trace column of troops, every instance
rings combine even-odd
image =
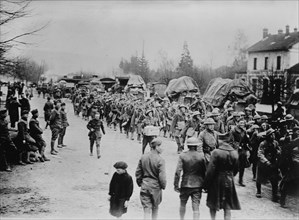
[[[186,156],[185,145],[190,149],[196,143],[196,151],[203,154],[206,169],[211,165],[210,172],[220,172],[215,170],[216,161],[227,155],[218,149],[226,148],[227,152],[234,151],[228,154],[232,159],[228,162],[232,166],[228,166],[224,163],[222,167],[224,173],[228,170],[229,175],[238,175],[238,182],[240,186],[245,187],[243,179],[245,169],[251,167],[252,180],[256,182],[256,198],[262,198],[261,185],[270,182],[272,187],[272,201],[276,202],[280,201],[281,206],[285,208],[286,195],[298,189],[299,173],[299,122],[290,114],[286,114],[281,102],[277,102],[277,107],[270,119],[265,115],[259,115],[253,105],[245,106],[244,111],[236,111],[234,103],[228,105],[223,109],[214,108],[208,111],[203,107],[204,103],[198,95],[194,103],[186,105],[170,102],[168,98],[153,98],[145,100],[139,99],[132,96],[117,94],[102,95],[92,94],[87,95],[76,92],[72,98],[75,115],[80,116],[86,121],[98,114],[100,119],[105,119],[108,127],[126,135],[127,139],[136,140],[142,145],[141,150],[143,155],[146,148],[159,136],[175,140],[181,163]],[[217,195],[211,196],[211,205],[211,210],[217,210],[223,207],[222,201],[212,201]],[[234,202],[234,198],[230,198],[231,208],[239,208],[238,202]],[[182,170],[182,164],[178,164],[178,170]],[[178,190],[178,179],[174,185]],[[179,175],[179,171],[177,171],[176,179]],[[211,178],[210,173],[206,178]],[[233,168],[236,164],[237,170]],[[214,185],[211,181],[209,185]],[[181,212],[184,213],[184,207]]]

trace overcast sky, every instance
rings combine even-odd
[[[49,22],[48,27],[35,36],[29,37],[25,40],[36,43],[24,48],[20,47],[16,50],[12,50],[10,54],[28,56],[39,62],[43,60],[49,65],[49,73],[63,75],[81,70],[99,73],[108,73],[117,68],[121,58],[128,59],[134,54],[141,55],[143,39],[145,43],[145,55],[149,62],[150,68],[155,69],[159,66],[161,59],[159,53],[162,49],[177,66],[181,54],[184,42],[187,41],[191,55],[194,61],[194,65],[200,66],[212,64],[213,68],[229,64],[231,57],[228,47],[233,44],[237,29],[243,30],[248,39],[248,46],[262,39],[262,28],[268,28],[270,33],[275,34],[279,28],[285,30],[285,25],[290,25],[291,33],[298,25],[298,12],[299,2],[294,1],[215,1],[211,2],[203,1],[178,1],[174,2],[170,1],[114,1],[33,1],[30,6],[32,16],[25,19],[20,20],[5,30],[12,34],[22,31],[33,29]]]

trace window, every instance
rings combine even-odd
[[[295,86],[296,84],[296,89],[299,89],[299,76],[297,79],[296,77]]]
[[[253,62],[254,60],[253,65],[253,69],[256,70],[257,68],[257,58],[254,58]]]
[[[252,90],[254,93],[255,95],[257,91],[257,87],[258,79],[256,77],[251,79],[252,83]]]
[[[280,70],[281,68],[281,56],[277,56],[277,68],[275,69]]]
[[[268,70],[268,57],[265,57],[265,64],[264,69],[267,70]]]

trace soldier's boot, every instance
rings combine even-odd
[[[90,143],[90,156],[93,156],[93,143]]]
[[[134,140],[134,136],[133,138],[134,135],[134,132],[131,132],[131,140]]]
[[[55,142],[53,141],[51,141],[51,152],[49,152],[53,155],[57,155],[57,151],[56,151],[54,146],[55,144]]]
[[[199,211],[194,211],[193,214],[193,220],[199,220],[200,215]]]
[[[46,161],[50,161],[50,159],[45,156],[45,147],[41,147],[43,148],[41,149],[40,153],[42,160]]]
[[[100,148],[101,147],[97,146],[97,158],[99,159],[101,156],[100,152]]]
[[[144,208],[144,219],[151,219],[151,209],[147,208]]]

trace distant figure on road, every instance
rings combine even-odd
[[[44,111],[44,117],[46,124],[45,130],[46,128],[47,130],[48,124],[49,126],[49,121],[51,114],[51,112],[54,108],[54,106],[52,102],[51,101],[51,97],[48,97],[43,109]]]
[[[166,186],[166,179],[165,160],[159,155],[163,152],[161,147],[162,141],[156,138],[150,143],[151,149],[149,153],[143,155],[140,160],[135,174],[137,183],[140,188],[141,186],[140,197],[141,203],[143,207],[144,211],[144,219],[157,219],[158,215],[158,211],[159,205],[162,200],[162,191]]]
[[[114,166],[116,170],[111,180],[109,187],[109,191],[110,199],[109,197],[110,205],[110,214],[115,217],[120,218],[123,214],[127,212],[128,202],[133,192],[133,182],[132,177],[128,174],[126,170],[128,166],[125,162],[121,161],[120,161],[116,163],[115,162]]]
[[[97,156],[98,160],[101,156],[100,153],[100,143],[102,136],[101,129],[104,135],[105,133],[105,131],[104,126],[102,120],[100,120],[100,114],[98,113],[96,113],[94,119],[90,120],[88,124],[87,123],[87,127],[90,131],[88,135],[90,140],[90,156],[93,156],[93,147],[94,143],[96,143],[97,151]]]

